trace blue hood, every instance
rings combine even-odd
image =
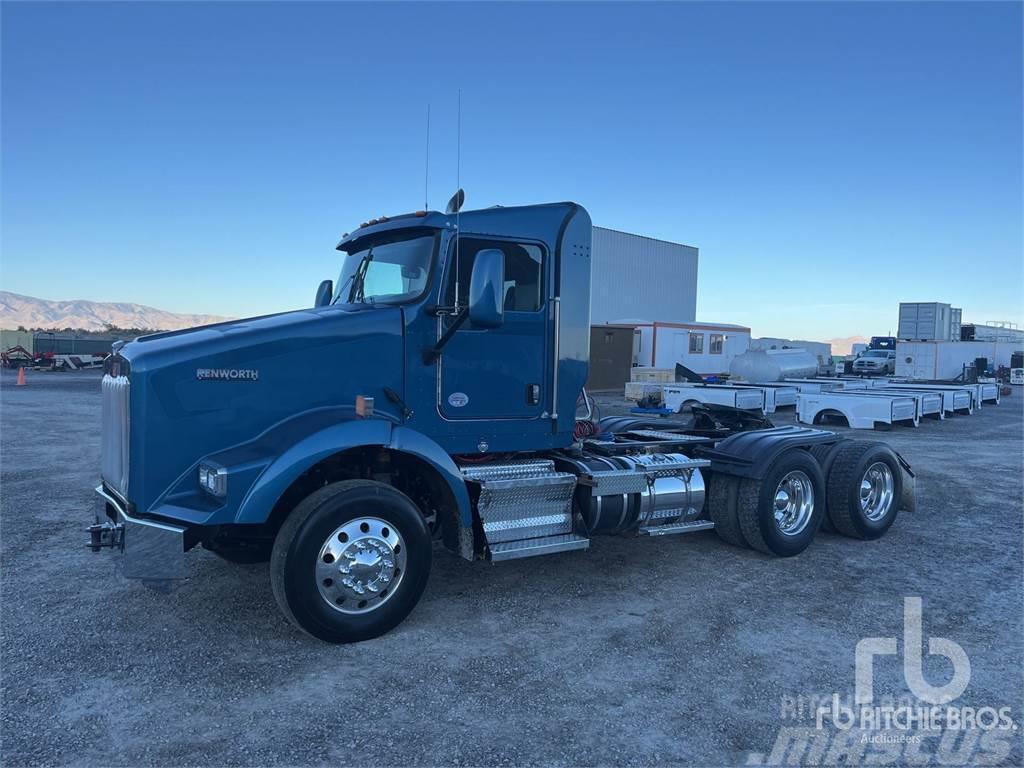
[[[383,392],[385,386],[403,394],[403,325],[401,308],[333,306],[279,314],[142,337],[120,349],[120,355],[130,363],[131,386],[128,500],[145,512],[176,480],[194,469],[199,458],[246,443],[275,425],[318,409],[335,409],[336,419],[351,418],[356,395],[375,397],[378,415],[390,406]]]

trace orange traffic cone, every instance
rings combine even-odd
[[[25,386],[26,384],[25,368],[23,366],[19,366],[18,377],[16,386]]]

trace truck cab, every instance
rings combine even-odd
[[[461,211],[461,192],[446,212],[423,211],[367,221],[339,241],[339,277],[321,283],[312,308],[147,336],[126,344],[107,359],[102,384],[102,457],[96,523],[89,528],[91,548],[122,552],[125,575],[155,583],[187,577],[189,550],[200,546],[231,562],[269,562],[274,597],[289,620],[314,637],[333,642],[361,641],[385,633],[411,613],[427,583],[435,545],[469,561],[500,561],[587,548],[593,535],[664,535],[716,529],[726,541],[781,556],[796,555],[809,544],[826,513],[824,457],[846,444],[831,432],[796,427],[761,431],[750,441],[747,426],[730,426],[705,413],[702,425],[594,419],[583,387],[588,374],[591,220],[584,207],[570,202]],[[908,466],[885,446],[868,444],[890,481],[876,520],[859,513],[860,497],[835,501],[856,521],[843,523],[852,536],[872,538],[892,525]],[[861,452],[839,463],[873,487],[860,468]],[[737,501],[740,484],[763,490]]]

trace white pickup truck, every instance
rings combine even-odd
[[[877,349],[866,351],[853,362],[853,372],[858,375],[895,375],[896,356],[894,350],[882,350]]]

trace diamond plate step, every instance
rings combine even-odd
[[[639,530],[640,535],[658,536],[665,535],[689,533],[700,531],[714,529],[714,522],[703,520],[694,521],[665,525],[644,527]]]
[[[532,539],[491,544],[489,548],[492,561],[502,561],[548,554],[566,551],[588,549],[590,541],[586,538],[575,534],[562,534]]]
[[[487,543],[492,545],[573,533],[571,504],[577,478],[574,474],[556,471],[553,461],[541,459],[509,462],[498,464],[462,466],[462,472],[468,481],[479,484],[480,492],[476,507]]]

